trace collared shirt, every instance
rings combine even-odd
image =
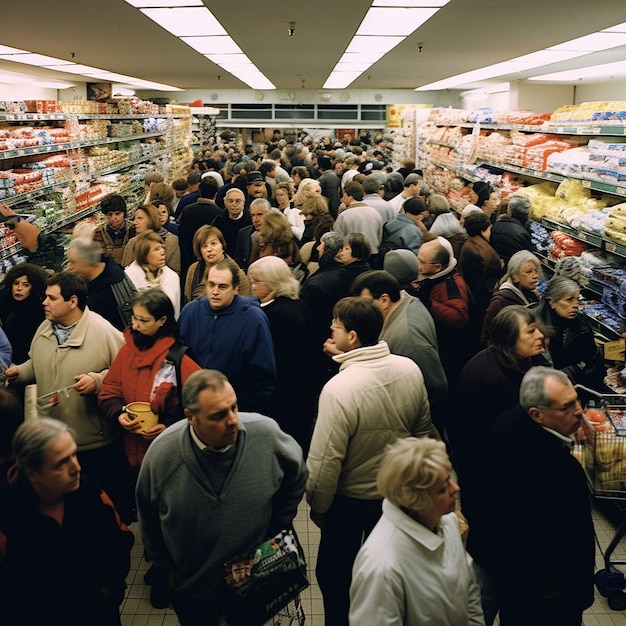
[[[229,445],[219,449],[207,445],[196,435],[194,428],[190,425],[189,429],[192,439],[194,442],[202,452],[209,452],[224,453],[231,449],[234,444]]]
[[[572,437],[568,437],[552,429],[545,426],[542,426],[543,429],[548,432],[555,436],[559,439],[568,447],[572,449],[575,443],[574,439]]]

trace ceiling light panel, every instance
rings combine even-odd
[[[182,8],[156,8],[140,9],[141,12],[158,24],[164,29],[178,37],[189,36],[224,35],[228,34],[209,10],[205,7],[184,7]]]
[[[435,14],[439,10],[435,8],[370,8],[356,33],[356,36],[365,35],[401,36],[406,37],[416,30]]]
[[[242,50],[230,36],[226,35],[222,36],[202,37],[181,37],[181,40],[198,52],[204,55],[215,54],[230,54],[239,53],[243,54]]]
[[[412,8],[431,7],[435,7],[440,8],[446,5],[451,0],[374,0],[372,3],[372,7],[408,7]]]
[[[126,0],[126,2],[135,8],[157,8],[180,7],[200,6],[204,6],[202,0]]]

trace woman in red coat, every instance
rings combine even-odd
[[[98,398],[101,411],[105,418],[119,423],[125,431],[125,450],[131,466],[138,468],[151,441],[168,426],[183,417],[179,380],[183,385],[188,376],[201,368],[188,356],[177,357],[183,352],[178,341],[177,328],[172,304],[168,296],[159,288],[141,290],[134,296],[132,305],[133,311],[131,327],[124,332],[126,342],[111,365],[105,378]],[[152,412],[158,416],[158,423],[145,431],[137,419],[133,420],[126,411],[126,406],[132,402],[149,402]]]

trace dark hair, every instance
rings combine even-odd
[[[478,197],[476,205],[480,207],[487,201],[494,190],[492,186],[488,183],[484,181],[477,181],[472,185],[472,189]]]
[[[533,311],[522,305],[510,305],[500,310],[491,322],[490,333],[489,346],[501,353],[509,363],[519,364],[519,357],[515,351],[515,347],[518,339],[522,322],[529,324],[537,324],[543,333],[543,329]]]
[[[204,225],[198,229],[194,235],[192,245],[195,256],[200,260],[202,260],[201,248],[205,241],[211,236],[215,236],[222,244],[224,252],[226,252],[227,244],[222,232],[216,226]]]
[[[81,276],[71,271],[67,270],[53,275],[47,281],[47,286],[59,285],[61,295],[66,303],[73,296],[77,297],[78,308],[83,312],[87,303],[88,291],[88,286],[86,281]]]
[[[362,346],[369,346],[377,344],[379,340],[379,336],[383,326],[383,317],[379,308],[370,300],[359,297],[346,297],[339,300],[335,305],[333,309],[333,317],[341,321],[347,331],[355,331]]]
[[[372,270],[360,274],[352,283],[350,292],[354,296],[359,296],[363,289],[368,289],[372,295],[374,299],[380,298],[383,294],[387,294],[393,303],[400,300],[400,285],[397,279],[390,273],[384,270]]]
[[[351,197],[358,202],[362,200],[364,196],[364,191],[363,187],[360,183],[353,181],[349,181],[344,187],[344,194]]]
[[[267,176],[267,173],[275,170],[277,166],[275,162],[271,160],[264,160],[259,164],[258,170],[262,175],[263,177]]]
[[[200,172],[199,172],[193,171],[195,172],[190,172],[187,176],[187,181],[189,186],[197,184],[201,182],[202,176]]]
[[[10,288],[15,281],[22,276],[26,276],[32,287],[31,295],[35,294],[38,298],[43,299],[48,276],[43,268],[37,265],[30,263],[21,263],[11,267],[6,273],[2,283],[4,287]]]
[[[199,193],[200,197],[207,199],[211,199],[215,197],[219,186],[217,181],[214,176],[206,175],[201,181],[198,188]]]
[[[349,244],[352,252],[352,256],[358,259],[358,260],[367,261],[371,254],[371,248],[369,243],[361,233],[349,233],[344,240],[344,245]]]
[[[404,212],[413,215],[418,215],[425,211],[428,211],[428,207],[422,198],[418,197],[411,197],[402,203],[402,208]]]
[[[230,270],[232,277],[232,284],[233,288],[238,286],[240,281],[239,273],[239,269],[229,258],[225,258],[218,262],[211,267],[211,269],[224,270]]]
[[[166,317],[166,321],[159,332],[160,336],[167,335],[177,337],[177,325],[173,305],[169,297],[162,289],[156,287],[148,289],[142,289],[134,294],[132,300],[132,306],[142,306],[157,320],[162,317]]]
[[[110,212],[123,212],[124,216],[128,215],[127,214],[127,204],[125,199],[120,195],[116,194],[112,194],[103,198],[100,204],[100,208],[101,212],[105,215]]]
[[[189,186],[189,185],[186,178],[177,178],[179,179],[174,180],[171,185],[174,190],[177,191],[185,191]]]
[[[465,219],[464,226],[469,236],[476,236],[487,230],[491,224],[485,213],[476,211],[469,214]]]

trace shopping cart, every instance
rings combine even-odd
[[[585,410],[578,442],[574,447],[573,453],[583,467],[591,494],[598,499],[613,501],[622,515],[622,521],[617,529],[613,538],[603,553],[604,568],[595,573],[595,584],[600,594],[608,599],[608,604],[612,610],[626,610],[626,577],[615,565],[626,565],[626,561],[612,559],[613,553],[626,532],[626,396],[615,394],[599,394],[577,384],[579,395],[584,401]]]

